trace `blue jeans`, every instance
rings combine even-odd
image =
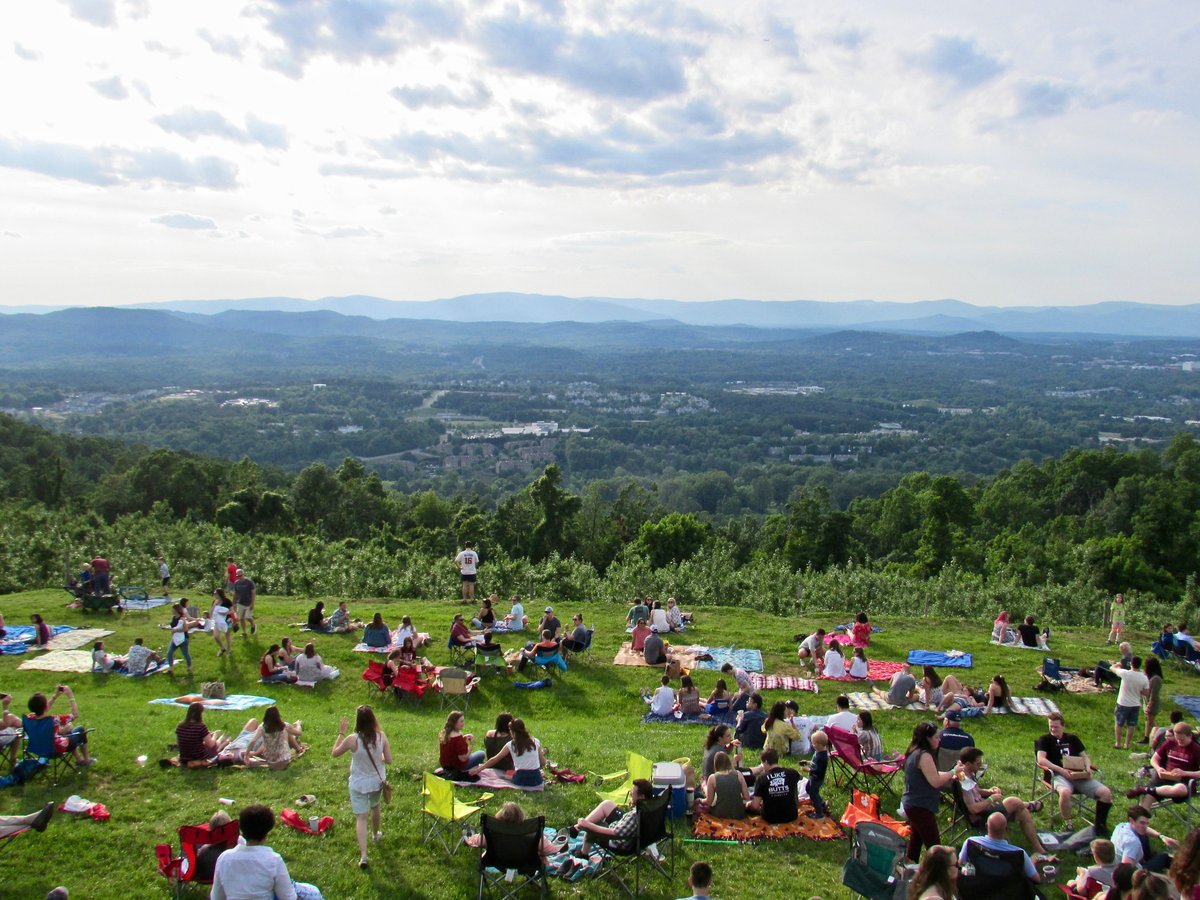
[[[522,787],[534,787],[543,784],[544,780],[542,773],[540,769],[532,770],[515,770],[511,779],[515,785]]]
[[[167,655],[167,665],[171,667],[176,650],[180,651],[189,669],[192,667],[192,661],[190,655],[189,640],[185,640],[182,644],[176,645],[173,641],[169,645]]]
[[[481,764],[487,759],[486,751],[478,750],[470,753],[468,758],[467,765],[468,769]]]

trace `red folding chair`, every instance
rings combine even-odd
[[[180,855],[175,857],[169,844],[158,844],[155,848],[160,873],[175,885],[175,898],[181,897],[185,884],[212,885],[212,876],[197,872],[197,858],[202,848],[207,845],[221,845],[227,850],[236,847],[239,835],[239,825],[236,820],[214,828],[207,824],[182,826],[178,830],[180,841]]]
[[[832,758],[834,781],[838,787],[857,787],[870,793],[895,792],[891,785],[892,780],[902,770],[902,766],[892,762],[863,761],[857,737],[854,733],[834,726],[822,728],[831,741],[833,752]]]
[[[418,669],[408,666],[401,666],[393,680],[391,686],[398,700],[403,700],[410,696],[419,702],[429,685],[420,679]]]
[[[367,668],[362,674],[362,680],[367,683],[368,701],[378,693],[387,695],[389,691],[389,683],[385,677],[386,669],[384,663],[376,661],[370,661]]]

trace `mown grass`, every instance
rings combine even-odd
[[[318,795],[317,812],[337,818],[333,832],[317,839],[279,825],[269,841],[287,860],[293,877],[320,885],[327,898],[466,897],[474,893],[475,857],[463,849],[449,863],[433,845],[423,845],[418,789],[419,773],[436,764],[436,734],[444,718],[431,695],[420,708],[375,703],[397,759],[390,775],[397,789],[394,805],[385,808],[384,837],[367,872],[360,872],[346,788],[347,762],[328,757],[340,717],[364,701],[363,655],[351,653],[352,636],[318,636],[318,648],[327,662],[342,668],[342,678],[313,690],[257,684],[258,654],[285,634],[303,636],[286,625],[303,620],[310,602],[266,596],[259,600],[259,633],[254,639],[236,635],[234,658],[218,659],[210,636],[193,638],[194,677],[158,675],[145,680],[16,670],[27,656],[0,657],[0,689],[13,694],[17,712],[33,690],[51,691],[59,680],[74,686],[99,764],[53,789],[46,778],[0,793],[0,813],[28,812],[73,793],[107,804],[113,819],[104,823],[58,814],[46,833],[22,835],[5,854],[0,896],[38,898],[59,882],[84,898],[162,897],[167,888],[154,863],[154,844],[173,841],[176,825],[207,820],[221,797],[268,804],[277,811],[305,792]],[[469,706],[468,728],[480,737],[504,708],[525,718],[555,761],[581,772],[618,771],[631,748],[654,759],[700,758],[704,728],[642,726],[639,689],[656,685],[657,672],[610,665],[623,633],[623,608],[555,602],[560,614],[580,608],[597,629],[592,661],[579,663],[551,690],[525,691],[489,675]],[[223,679],[229,692],[274,696],[287,719],[302,718],[310,751],[285,771],[159,769],[183,710],[146,704],[149,699],[197,691],[201,681]],[[648,897],[685,896],[687,866],[696,859],[709,859],[717,870],[713,896],[725,898],[845,897],[839,875],[849,844],[841,841],[821,844],[796,842],[746,846],[679,843],[679,864],[673,885],[656,885]],[[976,655],[968,682],[981,684],[999,671],[1018,695],[1032,695],[1040,654],[1000,649],[987,644],[991,616],[981,614],[979,622],[883,619],[870,654],[879,659],[903,660],[910,648],[968,650]],[[780,618],[735,608],[703,608],[691,641],[760,648],[769,673],[796,673],[793,634],[850,618],[846,612],[806,618]],[[0,597],[0,610],[10,624],[24,623],[37,611],[53,624],[112,628],[108,649],[122,653],[139,634],[150,644],[165,647],[167,608],[115,618],[62,609],[63,593],[47,590]],[[995,716],[968,724],[991,763],[990,779],[1011,793],[1029,796],[1033,741],[1046,727],[1039,717]],[[1111,748],[1113,695],[1057,695],[1071,730],[1080,734],[1114,788],[1128,788],[1135,763]],[[430,658],[445,663],[444,636],[456,605],[450,602],[354,600],[350,610],[365,618],[378,609],[393,626],[405,612],[436,637]],[[529,812],[560,826],[587,812],[597,800],[590,785],[555,786],[543,794],[517,797]],[[1091,664],[1108,654],[1099,630],[1057,630],[1053,643],[1064,664]],[[895,710],[875,717],[888,749],[903,749],[920,714]],[[609,883],[556,883],[556,895],[619,896]],[[803,713],[829,713],[837,690],[822,682],[822,694],[798,696]],[[247,713],[208,712],[208,726],[236,732]],[[1196,690],[1191,676],[1168,672],[1164,696]],[[832,787],[826,794],[839,815],[848,797]],[[709,692],[718,673],[696,673],[700,690]],[[486,806],[493,811],[509,796],[498,796]],[[134,761],[142,753],[151,759],[144,769]],[[1165,820],[1156,825],[1182,838]]]

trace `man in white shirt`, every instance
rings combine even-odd
[[[1129,750],[1138,719],[1142,698],[1149,696],[1149,680],[1141,670],[1142,659],[1138,656],[1133,656],[1129,669],[1120,664],[1113,667],[1111,671],[1121,681],[1116,704],[1114,732],[1116,746]]]
[[[839,695],[836,700],[837,712],[827,719],[826,725],[836,727],[844,730],[853,733],[857,722],[857,713],[850,710],[850,702],[847,695]]]
[[[221,854],[216,863],[210,900],[321,900],[321,892],[312,885],[293,882],[281,856],[263,843],[275,824],[275,817],[270,808],[260,805],[251,805],[243,809],[239,816],[240,837],[238,846]]]
[[[456,555],[454,562],[460,574],[461,580],[462,602],[467,603],[473,603],[475,596],[475,587],[477,576],[477,568],[479,561],[478,555],[474,550],[472,542],[465,542],[463,550]]]
[[[670,677],[664,674],[661,679],[661,686],[655,690],[649,701],[651,714],[662,717],[673,715],[675,700],[675,693],[670,686]]]

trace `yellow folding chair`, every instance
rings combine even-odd
[[[450,782],[426,771],[424,778],[422,813],[430,817],[431,823],[423,841],[424,844],[436,837],[443,847],[448,856],[452,856],[465,840],[465,834],[459,834],[452,847],[448,841],[454,839],[454,830],[473,816],[482,812],[480,807],[471,803],[464,803],[457,800],[454,795],[454,785]]]
[[[617,788],[607,791],[597,791],[597,795],[602,799],[609,800],[618,805],[624,805],[628,802],[629,794],[635,780],[640,779],[651,780],[653,772],[653,765],[652,761],[630,750],[627,759],[627,770],[606,775],[596,775],[600,785],[625,777],[627,779]]]

